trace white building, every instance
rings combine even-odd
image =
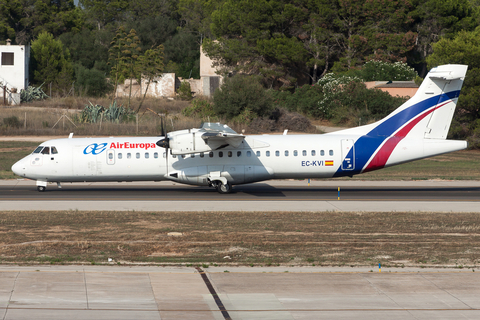
[[[29,82],[29,71],[30,49],[30,45],[11,45],[8,39],[6,45],[0,45],[0,95],[1,103],[3,103],[4,92],[3,91],[4,86],[6,86],[6,91],[5,95],[10,102],[10,104],[17,104],[21,101],[12,101],[12,89],[18,93],[27,87]]]

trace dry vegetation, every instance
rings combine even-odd
[[[0,212],[0,263],[105,263],[112,257],[113,263],[196,264],[231,264],[269,266],[276,265],[374,266],[381,262],[383,266],[411,266],[476,267],[480,262],[480,214],[474,213],[443,214],[439,213],[340,213],[336,212],[272,213],[216,213],[208,212],[200,213],[76,212]],[[169,236],[169,232],[180,232],[182,236]]]
[[[2,112],[0,118],[0,135],[54,135],[64,136],[74,131],[75,135],[98,136],[112,135],[117,136],[125,135],[134,136],[151,136],[160,135],[160,115],[165,115],[167,131],[179,130],[199,127],[206,119],[182,116],[181,111],[191,103],[187,101],[151,98],[147,98],[143,104],[138,114],[138,126],[135,117],[131,121],[118,124],[105,122],[99,123],[78,123],[74,118],[90,103],[107,107],[112,103],[111,99],[101,98],[67,97],[66,98],[54,98],[42,101],[36,101],[17,107],[1,107]],[[223,123],[226,123],[237,132],[254,133],[273,132],[271,131],[282,132],[287,128],[291,131],[315,133],[316,129],[307,118],[295,113],[281,111],[276,114],[276,121],[269,119],[256,119],[249,125],[240,122],[219,120]],[[6,126],[2,120],[13,116],[17,117],[19,121],[19,127]],[[136,110],[140,103],[140,98],[133,98],[131,109]],[[127,106],[127,98],[118,98],[117,104]],[[210,121],[218,121],[217,118]]]
[[[181,116],[180,111],[189,103],[184,101],[161,99],[146,99],[138,117],[138,127],[135,119],[129,122],[119,124],[106,122],[90,124],[75,122],[75,117],[90,102],[108,107],[111,101],[105,98],[97,98],[93,100],[88,98],[65,98],[51,99],[44,101],[39,101],[17,107],[2,107],[1,119],[16,116],[19,120],[21,125],[17,128],[7,127],[0,121],[0,135],[68,135],[71,131],[78,135],[94,136],[99,135],[160,135],[160,117],[156,114],[167,114],[167,130],[176,130],[200,126],[200,121]],[[118,99],[116,103],[126,105],[125,99]],[[133,109],[139,104],[139,100],[134,99]],[[153,111],[148,111],[147,108]]]

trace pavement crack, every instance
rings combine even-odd
[[[85,294],[86,298],[87,310],[90,309],[89,307],[88,290],[86,278],[86,273],[84,268],[83,270],[84,280]]]
[[[418,318],[414,316],[410,310],[406,308],[402,308],[402,306],[385,292],[378,287],[368,279],[369,278],[364,276],[366,275],[361,274],[361,277],[365,279],[373,289],[375,289],[378,293],[382,294],[392,301],[393,303],[399,307],[399,309],[404,310],[414,319],[418,319]]]
[[[453,298],[457,300],[469,308],[473,310],[477,310],[476,309],[472,307],[454,295],[445,289],[444,289],[440,287],[434,282],[427,278],[423,275],[421,275],[421,277],[433,285],[440,290],[446,293],[452,297]]]
[[[15,290],[16,284],[16,282],[20,273],[21,272],[17,272],[16,276],[15,277],[12,289],[9,297],[7,307],[6,305],[5,312],[3,318],[3,320],[5,320],[9,309],[10,304],[13,294]]]

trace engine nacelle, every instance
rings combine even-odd
[[[188,154],[192,153],[205,152],[213,151],[211,147],[205,143],[205,140],[201,137],[203,133],[201,132],[189,132],[185,133],[180,133],[175,135],[170,138],[169,145],[171,149],[172,154],[177,155]]]

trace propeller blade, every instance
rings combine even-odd
[[[166,134],[164,124],[164,118],[162,115],[161,120],[161,135],[165,137],[166,137]]]

